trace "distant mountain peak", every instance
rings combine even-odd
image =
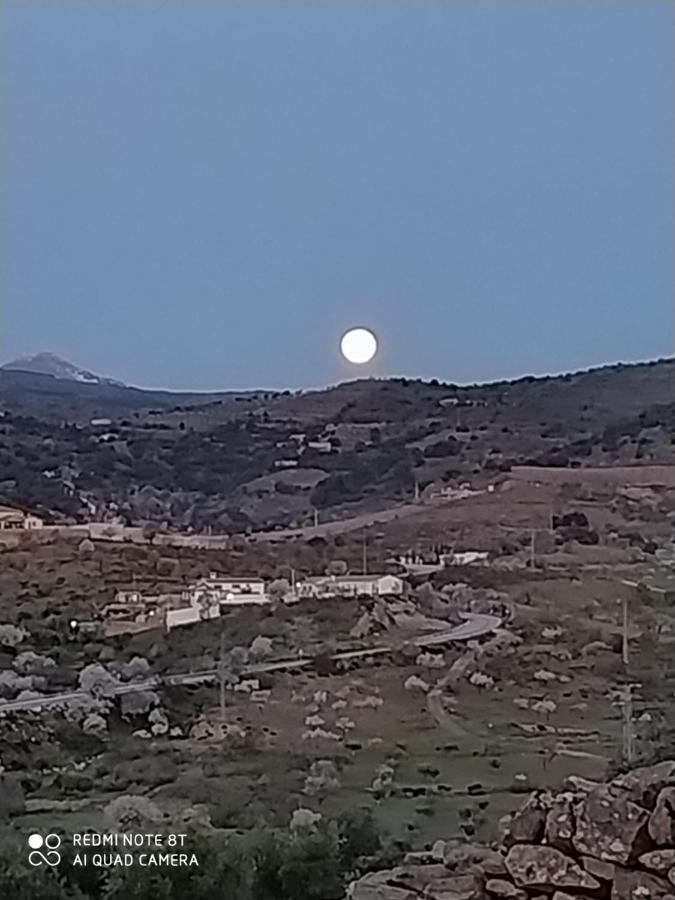
[[[57,379],[92,384],[125,386],[122,382],[109,378],[99,376],[87,370],[82,369],[50,352],[41,352],[34,355],[22,357],[5,364],[1,368],[6,370],[30,372],[37,374],[49,375]]]

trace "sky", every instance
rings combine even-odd
[[[48,349],[85,368],[141,386],[205,390],[318,386],[366,374],[435,378],[461,383],[573,370],[598,364],[673,355],[674,285],[675,4],[659,0],[534,0],[278,2],[107,0],[3,0],[2,8],[0,360]],[[380,353],[366,370],[341,362],[337,344],[344,329],[365,324],[379,336]]]

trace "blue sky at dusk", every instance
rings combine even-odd
[[[48,349],[86,368],[143,386],[194,389],[316,386],[362,374],[340,362],[336,345],[349,325],[370,325],[380,337],[381,352],[371,372],[469,382],[582,368],[610,361],[652,358],[673,353],[674,4],[667,2],[288,2],[6,2],[2,3],[2,360]]]

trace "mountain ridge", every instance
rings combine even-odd
[[[53,353],[49,351],[41,351],[35,354],[18,358],[4,364],[0,368],[9,371],[20,371],[51,376],[59,380],[73,381],[84,384],[107,384],[122,387],[128,387],[125,383],[117,379],[99,375],[75,365]]]

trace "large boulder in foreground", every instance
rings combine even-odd
[[[520,887],[550,891],[559,888],[563,888],[594,890],[600,887],[600,882],[583,869],[575,860],[555,848],[539,845],[518,844],[512,847],[506,855],[505,863],[508,872],[515,884]]]
[[[612,900],[667,900],[674,896],[675,886],[666,879],[661,878],[655,875],[636,870],[617,869],[613,883],[611,896]]]
[[[660,792],[657,797],[654,809],[650,817],[648,827],[649,834],[652,840],[657,846],[662,847],[669,845],[675,845],[675,787],[665,787]]]
[[[454,875],[445,866],[429,865],[400,867],[386,872],[370,873],[348,887],[347,897],[351,900],[427,900],[483,900],[482,880],[474,875]]]
[[[665,761],[652,766],[637,768],[615,778],[611,782],[612,790],[623,792],[633,802],[649,810],[653,810],[659,795],[664,788],[675,787],[675,761]]]
[[[524,802],[522,806],[508,817],[503,827],[502,838],[503,846],[507,848],[519,843],[536,843],[543,837],[549,804],[545,801],[546,796],[541,792],[535,792]]]
[[[573,846],[578,853],[608,861],[625,864],[646,850],[647,835],[648,811],[634,803],[623,794],[614,794],[609,787],[603,787],[590,792],[582,799],[576,808],[576,825],[573,840]]]

